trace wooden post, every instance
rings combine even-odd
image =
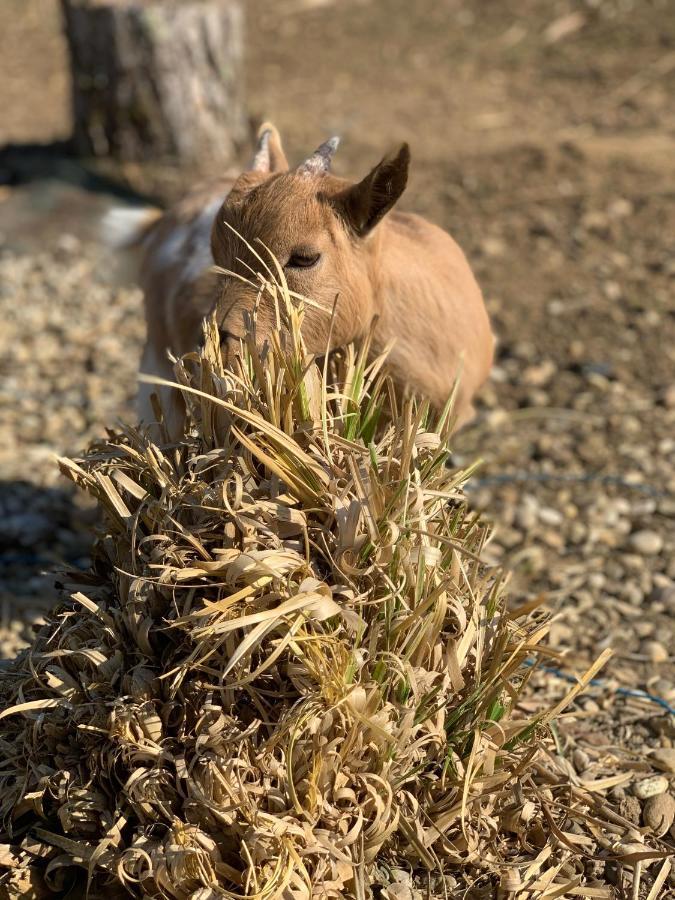
[[[177,164],[190,170],[211,170],[231,162],[247,136],[243,78],[243,12],[238,0],[61,0],[72,67],[74,128],[73,140],[75,151],[84,156],[108,156],[123,162],[153,162]]]

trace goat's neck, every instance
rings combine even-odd
[[[381,317],[385,311],[386,305],[386,284],[388,280],[388,274],[386,270],[388,261],[384,246],[386,242],[386,234],[383,228],[377,228],[367,240],[364,248],[367,279],[366,296],[362,299],[369,305],[372,316]]]

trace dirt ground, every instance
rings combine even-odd
[[[457,439],[457,460],[485,459],[470,488],[471,500],[496,523],[489,556],[510,568],[515,601],[543,594],[557,613],[551,644],[565,656],[550,666],[569,675],[610,645],[616,654],[565,739],[599,754],[612,747],[638,760],[647,747],[674,747],[675,665],[675,103],[675,5],[665,0],[587,0],[583,2],[423,0],[248,0],[247,78],[251,118],[273,118],[285,137],[289,156],[297,158],[333,132],[343,137],[335,165],[337,173],[361,176],[395,141],[411,141],[414,172],[402,206],[425,214],[450,230],[467,252],[483,287],[500,345],[493,377],[483,393],[479,419]],[[142,332],[139,298],[134,290],[115,291],[106,280],[107,263],[91,237],[93,220],[106,200],[54,180],[0,189],[1,409],[0,578],[4,571],[2,651],[10,654],[52,595],[41,569],[64,557],[73,562],[85,558],[90,520],[57,478],[50,453],[73,452],[130,406]],[[0,141],[46,142],[69,135],[68,85],[55,1],[4,0],[0,16],[0,75],[4,97]],[[538,680],[539,691],[560,695],[567,686],[559,671]]]

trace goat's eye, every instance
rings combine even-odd
[[[319,261],[321,254],[317,252],[313,252],[305,250],[298,250],[291,253],[286,266],[292,268],[309,268],[313,266]]]

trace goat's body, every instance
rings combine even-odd
[[[194,192],[163,215],[150,218],[122,243],[139,251],[139,281],[144,293],[148,337],[140,370],[145,374],[173,379],[169,354],[180,356],[198,347],[203,319],[223,298],[223,279],[213,271],[213,250],[227,260],[237,254],[226,246],[232,235],[220,221],[226,209],[236,210],[246,201],[248,238],[252,241],[261,234],[281,241],[277,255],[287,246],[302,246],[307,233],[324,248],[326,261],[316,275],[323,297],[296,287],[326,309],[326,314],[310,310],[302,329],[311,352],[325,351],[331,301],[338,292],[338,320],[333,336],[335,344],[345,343],[365,334],[375,318],[374,343],[377,351],[394,342],[387,364],[396,382],[429,398],[434,406],[443,407],[459,378],[455,409],[459,426],[473,416],[472,398],[489,373],[495,344],[481,293],[462,250],[446,232],[416,215],[393,212],[366,236],[355,241],[331,203],[339,200],[350,183],[325,175],[316,201],[314,181],[289,175],[272,176],[266,194],[249,201],[261,179],[231,192],[234,199],[221,208],[235,182],[226,178]],[[170,435],[180,435],[183,411],[179,392],[165,387],[159,391]],[[241,312],[252,299],[247,295],[243,302],[236,286],[228,288],[226,332],[241,335]],[[147,424],[155,419],[149,399],[155,387],[143,383],[139,393],[139,414]]]
[[[393,212],[382,223],[373,262],[379,289],[377,343],[384,346],[389,341],[395,342],[389,358],[389,366],[396,380],[409,386],[428,398],[437,409],[445,404],[458,377],[459,383],[455,405],[459,426],[473,416],[472,398],[488,376],[493,358],[494,340],[481,292],[463,252],[448,233],[417,215]]]
[[[230,190],[234,179],[224,179],[196,190],[163,214],[147,209],[144,218],[135,211],[125,219],[115,209],[105,220],[104,227],[109,242],[129,251],[135,256],[136,279],[143,292],[147,334],[140,367],[141,374],[173,381],[174,375],[170,355],[178,357],[196,348],[200,339],[202,322],[213,308],[217,298],[218,280],[214,272],[210,241],[211,228],[216,214]],[[151,424],[155,419],[150,396],[155,392],[160,400],[169,434],[180,435],[183,413],[182,400],[177,390],[141,382],[138,392],[137,409],[140,421]]]

